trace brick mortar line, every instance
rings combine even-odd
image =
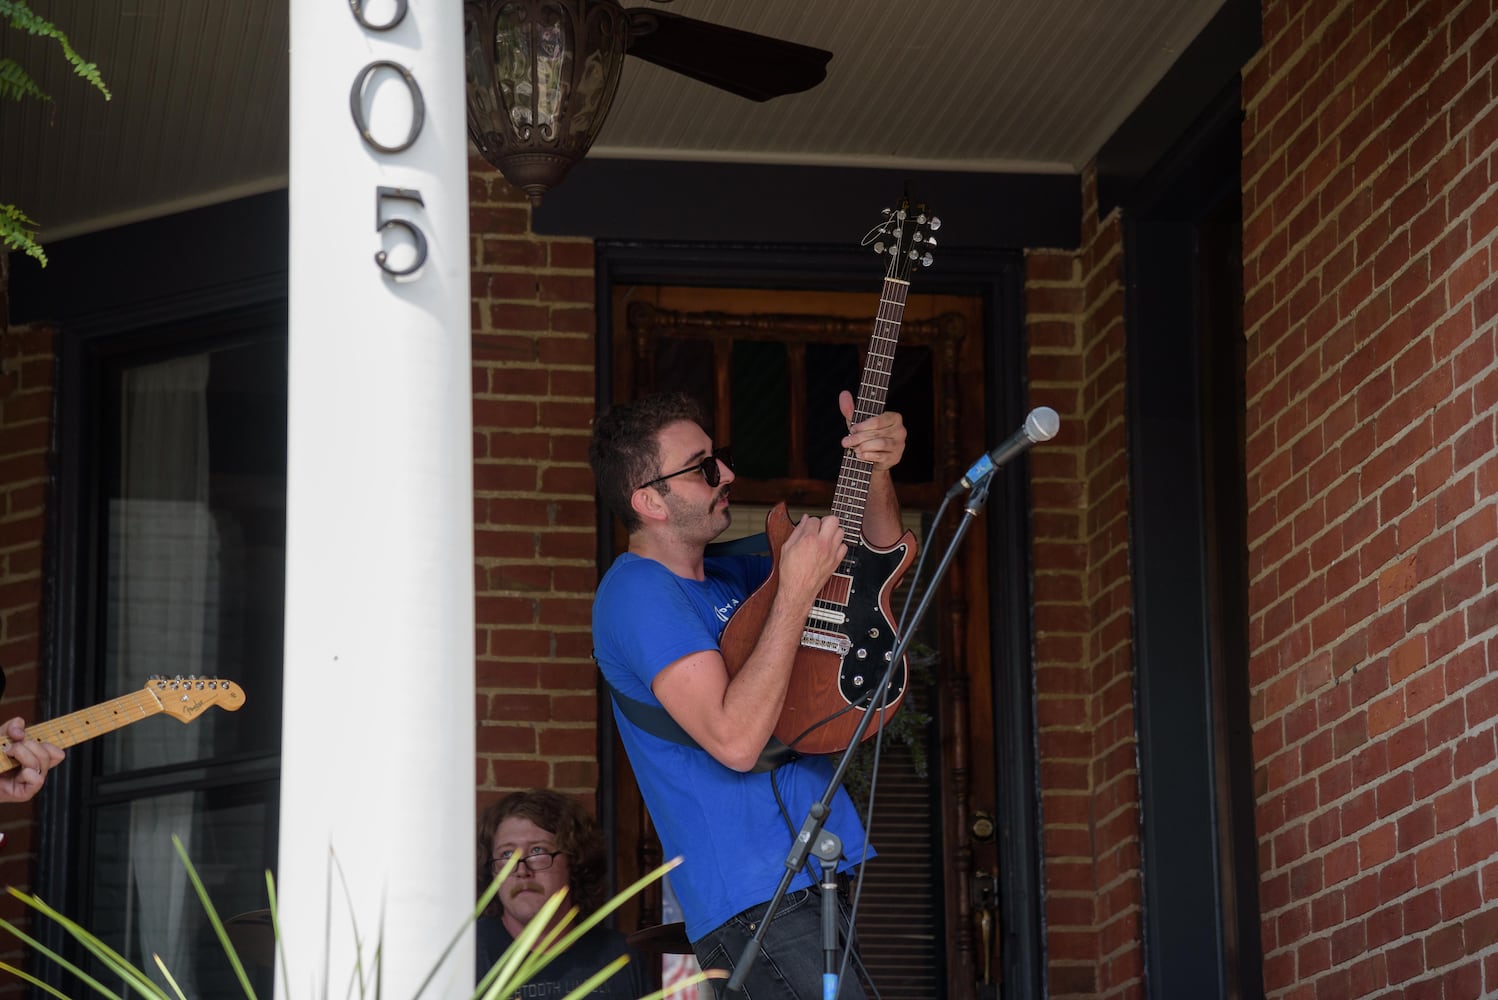
[[[1309,494],[1305,503],[1289,511],[1279,511],[1275,531],[1292,523],[1297,515],[1313,510],[1318,501],[1322,501],[1352,480],[1361,478],[1361,466],[1345,472],[1319,492]],[[1264,563],[1259,579],[1265,578],[1291,558],[1310,548],[1330,532],[1342,528],[1343,520],[1327,521],[1316,533],[1296,543],[1278,560]],[[1422,454],[1398,469],[1395,476],[1372,493],[1366,494],[1359,490],[1359,506],[1376,501],[1380,493],[1406,473],[1413,473],[1417,465],[1431,456]],[[1251,513],[1258,511],[1266,504],[1273,503],[1286,487],[1308,474],[1309,468],[1303,468],[1272,492],[1261,494],[1262,500],[1251,505]],[[1358,430],[1376,421],[1385,408],[1380,409],[1355,425],[1351,431],[1331,442],[1324,442],[1323,452],[1330,451]],[[1458,436],[1491,419],[1494,411],[1490,409],[1478,412],[1453,435]],[[1404,435],[1414,431],[1412,426],[1371,453],[1370,457],[1400,450],[1399,443]],[[1457,387],[1442,402],[1449,402],[1458,396],[1463,388],[1478,384],[1494,370],[1491,365],[1483,374]],[[1453,469],[1450,479],[1455,479],[1462,470],[1478,470],[1488,457],[1483,456],[1458,469]],[[1268,457],[1273,458],[1292,448],[1317,424],[1312,425],[1298,437],[1282,446]],[[1251,558],[1257,546],[1265,545],[1270,535],[1249,541],[1248,549]],[[1380,522],[1379,529],[1398,523],[1411,511],[1407,510],[1390,520]],[[1412,508],[1429,501],[1439,491],[1433,491],[1413,502]],[[1371,578],[1365,570],[1364,577]]]
[[[1408,269],[1416,265],[1432,244],[1426,244],[1419,247],[1411,247],[1410,259],[1383,283],[1372,286],[1368,295],[1355,304],[1360,308],[1368,305],[1378,296],[1389,291]],[[1444,272],[1430,276],[1428,286],[1434,288],[1492,245],[1490,241],[1471,245],[1461,257],[1454,259]],[[1250,409],[1294,374],[1293,366],[1284,370],[1276,370],[1272,379],[1264,384],[1263,388],[1246,402]],[[1480,292],[1480,288],[1471,291],[1461,300],[1446,304],[1445,310],[1434,323],[1439,325],[1465,309]],[[1286,400],[1292,403],[1303,399],[1353,360],[1349,358],[1324,371],[1324,376],[1301,393]],[[1258,357],[1272,360],[1274,353],[1272,347],[1306,326],[1307,318],[1301,317],[1287,329],[1286,333],[1272,344],[1266,344]],[[1362,343],[1372,340],[1413,307],[1412,303],[1398,313],[1392,314],[1381,324],[1362,338]],[[1319,266],[1307,269],[1304,281],[1282,297],[1273,297],[1273,303],[1277,306],[1288,303],[1300,288],[1321,270]],[[1318,301],[1327,302],[1338,298],[1338,292],[1356,276],[1351,272],[1340,284],[1330,289],[1323,289]],[[1442,235],[1450,235],[1454,226],[1476,212],[1481,205],[1473,204],[1465,215],[1453,220]],[[1354,321],[1355,314],[1341,317],[1333,327],[1332,333],[1343,329]],[[1295,363],[1306,362],[1312,355],[1304,352],[1294,359]],[[1412,221],[1390,235],[1406,231],[1414,225]],[[1347,244],[1343,243],[1334,248],[1328,259]],[[1368,374],[1373,375],[1384,369],[1380,368]],[[1271,315],[1267,312],[1261,324]],[[1254,328],[1245,332],[1252,336]]]
[[[1249,688],[1252,694],[1315,658],[1318,653],[1335,651],[1337,646],[1362,628],[1373,623],[1396,608],[1408,605],[1410,594],[1404,594],[1379,606],[1363,618],[1348,622],[1338,636],[1329,645],[1309,646],[1306,654],[1295,663],[1282,668],[1275,677],[1256,688]],[[1437,623],[1448,620],[1453,614],[1466,609],[1483,598],[1485,591],[1450,609],[1443,607],[1441,615],[1427,622],[1422,623],[1413,630],[1404,633],[1404,638],[1428,633]],[[1287,593],[1283,593],[1271,604],[1258,613],[1249,615],[1250,626],[1257,621],[1263,621],[1303,589],[1314,584],[1317,577],[1314,573]],[[1459,568],[1483,559],[1494,547],[1490,544],[1467,555],[1463,560],[1453,563],[1442,572],[1440,579],[1444,579],[1452,572]],[[1315,614],[1302,621],[1297,621],[1290,631],[1271,636],[1264,635],[1265,649],[1272,649],[1291,637],[1299,628],[1308,627]],[[1457,528],[1478,514],[1483,505],[1478,505],[1461,520],[1449,522],[1443,529],[1421,540],[1423,544],[1432,538],[1454,534]],[[1418,546],[1378,567],[1361,571],[1365,583],[1376,579],[1379,571],[1396,564],[1409,554],[1417,551]],[[1344,601],[1345,593],[1330,602],[1317,606],[1316,611],[1329,609]],[[1370,649],[1368,662],[1379,659]],[[1250,588],[1257,581],[1250,579]]]
[[[1297,395],[1287,396],[1286,403],[1291,404],[1305,400],[1317,389],[1341,372],[1352,359],[1348,358],[1324,370],[1321,378]],[[1292,377],[1293,369],[1275,371],[1274,378],[1264,384],[1261,390],[1245,400],[1248,410],[1252,408],[1274,392],[1277,387]],[[1495,245],[1498,241],[1472,245],[1462,257],[1454,261],[1451,267],[1440,276],[1433,276],[1430,283],[1432,287],[1473,258]],[[1465,310],[1480,292],[1480,288],[1469,292],[1468,296],[1457,302],[1447,304],[1444,312],[1435,320],[1431,330]],[[1375,338],[1401,315],[1404,311],[1392,315],[1382,324],[1363,338],[1364,342]],[[1374,287],[1369,298],[1359,301],[1358,306],[1367,305],[1375,295],[1386,289],[1396,279],[1391,279],[1386,285]],[[1369,378],[1392,366],[1398,357],[1391,359],[1379,368],[1368,373]],[[1344,317],[1333,329],[1334,333],[1353,321],[1353,317]],[[1259,356],[1268,359],[1275,354],[1268,344]],[[1293,442],[1283,443],[1269,456],[1277,455]],[[1310,354],[1302,354],[1295,358],[1297,362],[1310,360]],[[1481,328],[1475,329],[1471,339],[1475,339],[1481,335]],[[1300,320],[1291,330],[1303,327],[1305,320]],[[1334,293],[1327,293],[1322,299],[1334,298]],[[1250,361],[1249,367],[1253,367],[1254,362]],[[1359,384],[1366,384],[1367,378]]]

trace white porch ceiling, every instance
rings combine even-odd
[[[627,60],[618,95],[591,156],[1048,173],[1078,173],[1221,7],[1224,0],[961,0],[673,0],[672,12],[833,51],[825,83],[807,92],[757,105],[636,59]],[[0,28],[0,53],[19,58],[55,99],[51,105],[30,101],[0,105],[0,202],[16,203],[41,225],[43,242],[286,186],[288,157],[288,0],[31,0],[32,9],[61,27],[84,58],[97,63],[114,96],[109,102],[71,72],[52,44]]]

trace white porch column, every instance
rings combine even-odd
[[[295,0],[291,5],[290,319],[285,682],[278,892],[292,999],[347,995],[356,973],[355,926],[361,941],[365,995],[372,997],[376,946],[380,947],[385,998],[410,999],[473,906],[474,758],[470,313],[467,168],[461,0]],[[424,996],[436,999],[466,995],[474,986],[471,933]]]

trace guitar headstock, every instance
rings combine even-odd
[[[884,219],[867,234],[862,242],[866,246],[872,244],[876,253],[889,256],[887,277],[906,281],[917,263],[928,268],[934,259],[931,249],[938,244],[931,234],[941,226],[941,219],[928,213],[924,205],[912,205],[908,199],[902,199],[896,208],[883,210]]]
[[[215,678],[177,675],[173,677],[154,676],[146,683],[144,689],[160,701],[165,712],[185,723],[193,720],[211,705],[228,711],[235,711],[244,705],[244,694],[241,688],[231,681]]]

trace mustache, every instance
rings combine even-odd
[[[515,886],[507,891],[506,895],[511,898],[527,893],[536,893],[545,896],[551,895],[545,889],[533,883],[523,883]]]

